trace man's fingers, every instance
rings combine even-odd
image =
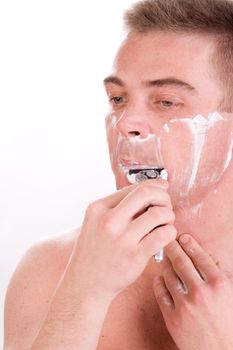
[[[158,304],[160,308],[162,313],[165,315],[173,310],[174,310],[174,303],[172,298],[169,292],[166,287],[163,277],[159,276],[160,277],[155,277],[153,283],[153,288],[156,299]]]
[[[106,208],[110,209],[115,207],[116,206],[132,191],[136,188],[137,184],[133,184],[123,188],[112,194],[100,200]]]
[[[168,258],[165,264],[163,272],[163,276],[165,284],[168,290],[174,301],[175,305],[181,301],[183,301],[184,295],[188,293],[186,287],[177,275],[174,270]]]
[[[137,244],[141,239],[152,231],[158,226],[170,224],[173,224],[175,219],[175,215],[173,211],[170,209],[166,207],[160,207],[154,206],[156,207],[150,207],[145,213],[141,215],[130,223],[127,229],[127,234],[130,238],[132,240],[133,238]]]
[[[114,213],[115,211],[116,216],[120,217],[124,221],[128,221],[139,215],[145,211],[149,206],[164,206],[172,208],[172,206],[169,194],[163,189],[157,186],[155,181],[152,184],[151,180],[146,180],[143,184],[139,184],[113,209]]]
[[[221,271],[216,265],[212,259],[190,235],[183,235],[179,237],[179,242],[174,242],[168,245],[166,249],[166,253],[173,266],[174,270],[187,287],[188,291],[190,291],[198,284],[208,282],[210,283],[215,281],[221,277]]]
[[[203,250],[203,249],[193,237],[187,234],[180,236],[179,241],[179,242],[181,246],[185,252],[191,259],[195,267],[200,273],[206,282],[210,282],[216,280],[217,277],[221,275],[221,271],[213,260],[208,253]]]
[[[194,266],[192,261],[177,241],[173,242],[167,246],[165,251],[167,256],[169,259],[174,269],[174,270],[180,279],[180,280],[184,282],[189,291],[198,283],[204,283],[204,282],[201,278],[197,270]]]
[[[115,207],[131,192],[138,186],[144,186],[145,182],[142,184],[143,183],[140,184],[136,183],[132,185],[127,186],[108,196],[102,199],[97,201],[97,202],[101,201],[106,208],[110,209]],[[167,190],[168,186],[168,182],[164,180],[160,179],[156,179],[158,180],[147,180],[146,183],[151,185],[157,188],[159,188],[165,191]]]
[[[152,256],[158,252],[161,248],[163,248],[172,241],[175,240],[177,232],[174,226],[172,225],[164,225],[164,226],[157,228],[150,233],[139,243],[138,248],[143,255],[147,257]]]

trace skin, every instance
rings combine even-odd
[[[232,277],[223,272],[214,261],[191,236],[186,234],[181,236],[178,242],[169,245],[166,251],[169,260],[167,263],[162,276],[154,278],[154,292],[162,312],[168,329],[179,349],[231,349],[233,345],[233,341],[230,335],[232,332],[233,288]],[[185,283],[186,289],[182,288]],[[201,272],[201,278],[198,272]]]
[[[184,350],[231,349],[233,316],[232,307],[232,280],[233,264],[231,254],[233,246],[231,213],[233,208],[232,189],[233,173],[231,164],[216,188],[218,194],[210,193],[203,200],[203,207],[200,216],[194,217],[184,208],[178,212],[174,210],[169,193],[168,182],[153,180],[130,186],[113,161],[112,165],[116,178],[117,192],[91,204],[87,210],[81,229],[63,237],[57,237],[33,247],[26,255],[17,269],[10,283],[6,298],[5,319],[5,349],[71,349],[77,347],[90,350],[121,349],[129,348],[140,349],[177,349]],[[207,37],[157,32],[133,37],[124,42],[117,55],[112,74],[124,84],[106,81],[106,90],[111,101],[107,124],[110,155],[116,147],[117,137],[120,133],[130,137],[140,134],[143,138],[154,131],[175,114],[181,116],[205,114],[215,111],[222,97],[222,92],[210,62],[210,58],[213,51],[213,42]],[[195,94],[179,86],[148,87],[142,83],[149,80],[160,79],[168,76],[183,80],[195,88]],[[151,257],[158,250],[166,245],[167,260],[161,265],[156,265]],[[180,243],[184,232],[191,234],[187,244]],[[110,128],[109,119],[113,114],[116,118],[115,128]],[[173,98],[183,101],[181,105],[166,103]],[[181,282],[177,285],[177,275],[187,288],[188,293],[184,293]],[[177,233],[180,240],[175,240]]]
[[[189,232],[213,255],[216,261],[220,262],[222,269],[216,266],[212,258],[193,240],[190,245],[191,249],[182,250],[185,246],[175,242],[169,245],[167,252],[168,260],[161,277],[154,284],[154,290],[169,331],[176,343],[180,349],[227,349],[232,347],[231,333],[232,329],[231,323],[233,314],[231,293],[232,289],[232,282],[231,275],[233,264],[229,249],[232,245],[232,222],[230,212],[232,205],[228,192],[232,175],[231,166],[217,186],[218,196],[214,200],[214,193],[209,193],[208,197],[199,193],[203,198],[203,205],[202,214],[198,216],[192,216],[188,207],[176,210],[176,224],[179,234],[183,232]],[[217,82],[210,63],[210,59],[213,48],[211,40],[207,43],[206,38],[183,36],[178,39],[176,35],[161,33],[151,33],[146,36],[135,36],[124,44],[116,59],[113,73],[121,83],[107,82],[106,87],[112,106],[110,114],[115,116],[116,120],[114,128],[108,128],[110,150],[111,154],[116,146],[118,133],[131,137],[139,134],[144,138],[150,133],[157,133],[162,123],[175,115],[181,117],[200,114],[207,115],[217,109],[222,93]],[[174,76],[178,79],[187,82],[195,88],[195,92],[168,85],[162,88],[156,87],[145,87],[145,81]],[[186,284],[187,278],[191,279],[187,297],[182,291],[178,290],[174,281],[177,275]],[[118,168],[117,163],[112,162],[112,168],[117,173],[116,182],[118,187],[124,186],[126,180]],[[205,273],[204,281],[200,280],[197,270],[201,272],[204,267]],[[184,101],[182,105],[175,106],[177,100]],[[222,211],[217,204],[221,202]],[[211,222],[207,221],[207,217],[211,218]],[[214,220],[215,213],[219,216]],[[214,303],[219,300],[219,306]],[[119,96],[114,101],[114,96]],[[142,54],[147,51],[147,55]],[[172,149],[170,153],[172,158]],[[183,159],[183,168],[185,163]]]

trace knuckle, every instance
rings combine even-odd
[[[193,300],[195,304],[204,304],[206,300],[205,289],[203,285],[197,284],[193,284],[192,289],[192,300]]]
[[[160,219],[164,218],[164,219],[168,217],[169,213],[169,209],[168,209],[164,207],[156,207],[156,211],[158,218],[162,218]]]
[[[86,214],[89,218],[90,215],[90,217],[98,215],[103,209],[103,204],[101,200],[97,200],[93,202],[87,207]]]
[[[154,216],[158,217],[158,218],[162,216],[164,216],[165,210],[165,208],[157,206],[152,206],[148,209],[150,213]]]
[[[224,289],[227,285],[227,280],[224,276],[220,275],[217,276],[211,279],[210,283],[214,289],[219,290],[220,290]]]
[[[170,234],[168,235],[175,239],[177,235],[177,230],[174,225],[166,225],[166,232]]]
[[[114,216],[109,212],[102,216],[100,223],[101,229],[106,233],[111,234],[115,234],[116,232],[117,225],[114,222]]]
[[[186,321],[189,315],[189,306],[185,299],[183,300],[181,304],[180,302],[176,309],[176,313],[170,315],[169,323],[173,329],[179,329],[184,321],[185,319]]]
[[[171,199],[170,196],[167,191],[159,186],[157,186],[149,181],[145,181],[138,184],[135,190],[139,192],[140,196],[145,197],[143,198],[148,198],[152,205],[156,205],[158,200],[159,200],[159,202],[165,206],[172,207]]]
[[[131,242],[128,238],[127,235],[123,235],[118,238],[116,243],[118,247],[123,253],[125,257],[131,258],[136,256],[138,252],[136,248]]]
[[[207,255],[204,253],[197,253],[195,256],[195,260],[197,264],[202,266],[207,264],[209,260]]]
[[[190,306],[188,302],[184,299],[180,305],[179,306],[179,311],[180,315],[187,315],[187,314],[190,310]]]
[[[165,217],[166,221],[170,223],[171,222],[172,224],[175,220],[175,215],[173,211],[169,208],[163,208],[165,209],[164,212]]]
[[[169,237],[169,241],[172,237],[172,239],[176,237],[176,230],[174,226],[170,225],[165,225],[167,226],[164,226],[160,228],[159,229],[160,233],[159,237],[160,235],[160,240],[164,242],[167,242]]]
[[[175,213],[171,210],[169,210],[169,218],[170,216],[169,222],[174,222],[175,220]]]
[[[156,293],[157,302],[161,305],[163,305],[161,304],[170,305],[171,304],[170,297],[167,292],[163,291],[160,291]]]
[[[187,267],[187,258],[184,256],[181,255],[176,257],[175,256],[174,263],[175,268],[176,268],[182,271],[183,270]]]
[[[160,193],[162,194],[163,198],[164,205],[167,205],[171,207],[172,205],[171,198],[169,194],[167,194],[169,193],[161,189],[159,189]]]
[[[176,322],[177,322],[177,327],[180,327],[180,321],[185,320],[185,322],[195,322],[196,319],[195,310],[193,307],[193,303],[188,299],[183,299],[181,303],[179,303],[178,311],[177,313],[178,317],[174,317],[177,319],[173,321]]]
[[[157,216],[157,217],[167,221],[168,222],[173,221],[175,220],[175,216],[174,212],[170,209],[166,207],[154,206],[149,208],[151,209],[150,210],[154,213],[152,214]]]
[[[151,196],[152,190],[152,186],[147,184],[144,182],[141,183],[140,182],[136,189],[136,191],[138,191],[139,192],[141,196],[146,197]]]

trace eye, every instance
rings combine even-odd
[[[117,96],[110,98],[109,102],[115,104],[116,105],[120,105],[118,104],[124,103],[124,98],[120,96]]]
[[[161,102],[160,100],[160,105],[165,108],[169,108],[177,106],[177,104],[171,101],[167,100],[162,100]]]

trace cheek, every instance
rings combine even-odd
[[[108,143],[109,147],[109,149],[112,149],[113,139],[113,127],[114,117],[111,115],[107,115],[105,119],[105,126],[107,138]]]
[[[169,124],[169,132],[161,134],[161,146],[164,163],[169,173],[170,191],[174,205],[181,206],[191,206],[199,204],[203,199],[217,184],[227,168],[230,162],[232,154],[232,117],[223,119],[215,113],[206,119],[200,117],[187,120],[176,120]]]
[[[106,130],[107,136],[110,131],[114,129],[117,121],[117,118],[115,114],[113,113],[111,113],[107,115],[105,119],[105,124]]]
[[[118,133],[115,126],[117,121],[117,118],[115,114],[112,113],[106,116],[105,122],[107,138],[109,153],[111,164],[112,169],[114,173],[116,182],[116,188],[119,189],[129,185],[129,184],[124,173],[120,167],[119,168],[118,161],[119,161],[118,156],[119,145],[121,138]]]
[[[163,159],[165,165],[170,175],[169,177],[170,181],[174,182],[182,172],[189,176],[191,171],[190,166],[191,160],[191,156],[190,152],[193,146],[194,142],[193,136],[191,131],[185,123],[180,122],[176,122],[169,126],[169,132],[163,132],[161,135],[161,152]]]
[[[155,136],[147,141],[142,143],[130,142],[125,138],[119,135],[115,127],[116,121],[116,117],[112,114],[106,118],[106,126],[110,157],[112,167],[116,180],[117,188],[125,187],[129,184],[123,171],[119,166],[119,153],[127,154],[129,159],[139,160],[141,164],[149,165],[155,164],[163,166],[167,169],[169,176],[169,190],[174,207],[194,206],[201,202],[206,195],[216,186],[229,164],[232,156],[232,128],[233,116],[224,116],[224,119],[215,112],[207,118],[200,116],[192,118],[175,119],[166,124],[163,128],[159,137]]]
[[[119,136],[117,132],[116,131],[115,125],[116,123],[116,117],[114,114],[110,114],[109,116],[108,114],[105,120],[106,132],[108,145],[110,158],[112,167],[114,171],[115,166],[114,162],[116,158],[115,155],[115,154],[117,150],[117,145]]]
[[[192,174],[193,165],[193,158],[194,150],[193,150],[195,142],[194,137],[190,129],[186,123],[182,123],[182,121],[177,121],[169,126],[169,132],[163,132],[161,135],[161,152],[163,159],[165,168],[167,169],[169,176],[169,191],[172,198],[173,205],[181,205],[185,203],[187,198],[189,194],[189,185]]]
[[[200,158],[199,167],[197,174],[199,181],[201,186],[205,186],[206,182],[212,183],[218,181],[223,172],[226,170],[231,160],[232,154],[232,133],[230,125],[224,122],[216,124],[215,127],[209,129],[206,135],[205,140]]]

